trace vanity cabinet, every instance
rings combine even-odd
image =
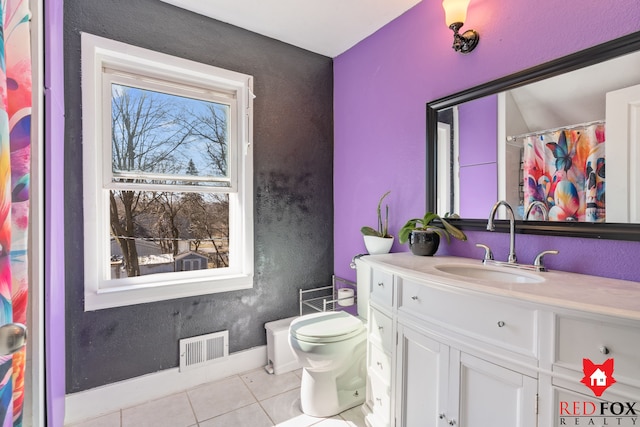
[[[434,426],[438,425],[439,417],[447,407],[449,368],[449,347],[435,340],[431,339],[413,328],[400,324],[398,328],[397,367],[398,379],[396,383],[395,397],[398,404],[398,416],[395,424],[405,426]]]
[[[392,318],[381,311],[372,307],[369,310],[369,332],[367,361],[368,391],[367,399],[369,410],[367,417],[371,425],[389,427],[392,416],[392,408],[391,389],[393,368],[392,359],[395,343],[392,327]]]
[[[364,257],[357,267],[367,270],[366,279],[370,290],[367,370],[368,380],[365,419],[368,427],[487,427],[523,427],[575,425],[574,402],[591,407],[599,402],[630,402],[639,414],[637,421],[640,426],[640,284],[599,278],[593,279],[570,273],[542,273],[545,281],[540,284],[497,284],[484,280],[454,279],[429,265],[437,263],[471,263],[475,261],[451,257],[417,257],[410,254],[390,254]],[[615,358],[615,384],[598,399],[582,382],[584,358],[601,365],[608,358]],[[612,418],[605,421],[601,416],[593,425],[622,425]],[[561,297],[575,294],[579,288],[582,301]]]
[[[397,391],[397,400],[400,404],[396,421],[398,426],[436,426],[443,425],[477,427],[495,426],[514,427],[536,427],[536,419],[537,380],[533,378],[452,348],[443,343],[432,340],[414,330],[400,326],[399,331],[400,340]]]
[[[365,277],[369,282],[365,284],[369,289],[368,326],[367,361],[367,394],[364,408],[366,421],[369,426],[390,427],[393,413],[392,385],[394,368],[393,359],[396,343],[396,336],[393,319],[394,275],[381,269],[373,269],[360,263],[358,269],[366,268],[370,270],[361,275],[359,270],[359,277]]]
[[[615,375],[616,381],[626,385],[631,385],[640,388],[640,353],[636,344],[640,342],[640,329],[637,322],[631,322],[620,319],[613,319],[603,316],[586,316],[580,313],[563,311],[555,315],[555,322],[556,350],[553,356],[553,371],[558,374],[573,376],[577,375],[581,376],[583,372],[583,359],[586,358],[595,362],[613,358],[615,363]]]
[[[453,389],[450,393],[453,397],[449,411],[444,414],[452,413],[449,417],[458,416],[453,425],[472,427],[494,426],[499,427],[536,427],[537,379],[507,368],[498,363],[491,363],[463,352],[455,351],[452,356],[450,384]]]
[[[416,426],[517,427],[536,427],[537,383],[535,376],[535,310],[475,295],[466,295],[441,289],[436,285],[417,282],[397,277],[398,307],[397,313],[398,331],[396,390],[396,425],[406,427]]]
[[[536,364],[537,340],[536,331],[538,310],[532,307],[519,304],[504,298],[490,297],[481,294],[468,292],[463,293],[458,290],[443,286],[425,279],[420,281],[408,278],[397,277],[398,319],[414,319],[428,322],[429,329],[447,336],[455,338],[464,343],[471,343],[499,352],[506,352],[526,363]]]

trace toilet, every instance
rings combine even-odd
[[[289,343],[298,360],[303,368],[301,386],[301,409],[305,414],[316,417],[330,417],[363,403],[365,398],[366,380],[366,328],[363,320],[344,311],[328,311],[301,316],[292,321],[289,328]]]

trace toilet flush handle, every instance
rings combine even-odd
[[[26,345],[27,335],[27,328],[25,325],[18,323],[10,323],[0,326],[0,355],[3,356],[15,353]]]

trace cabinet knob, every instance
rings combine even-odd
[[[379,360],[377,363],[378,367],[382,370],[383,369],[383,365]]]
[[[601,346],[600,345],[599,350],[602,354],[606,355],[610,353],[610,350],[605,346]]]
[[[378,330],[381,331],[383,331],[384,327],[382,326],[378,326]]]
[[[384,283],[383,282],[379,282],[378,285],[380,287],[384,287]]]
[[[419,297],[415,295],[411,297],[412,300],[417,301],[419,300]]]
[[[439,415],[439,419],[445,419],[446,417],[447,416],[443,413],[442,413],[440,414]]]
[[[449,425],[454,426],[456,424],[455,420],[450,420],[449,423]]]
[[[505,326],[505,322],[503,321],[498,321],[497,324],[497,326],[501,328]]]

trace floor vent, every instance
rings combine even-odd
[[[224,359],[228,357],[228,331],[219,332],[180,340],[180,371],[200,366]]]

